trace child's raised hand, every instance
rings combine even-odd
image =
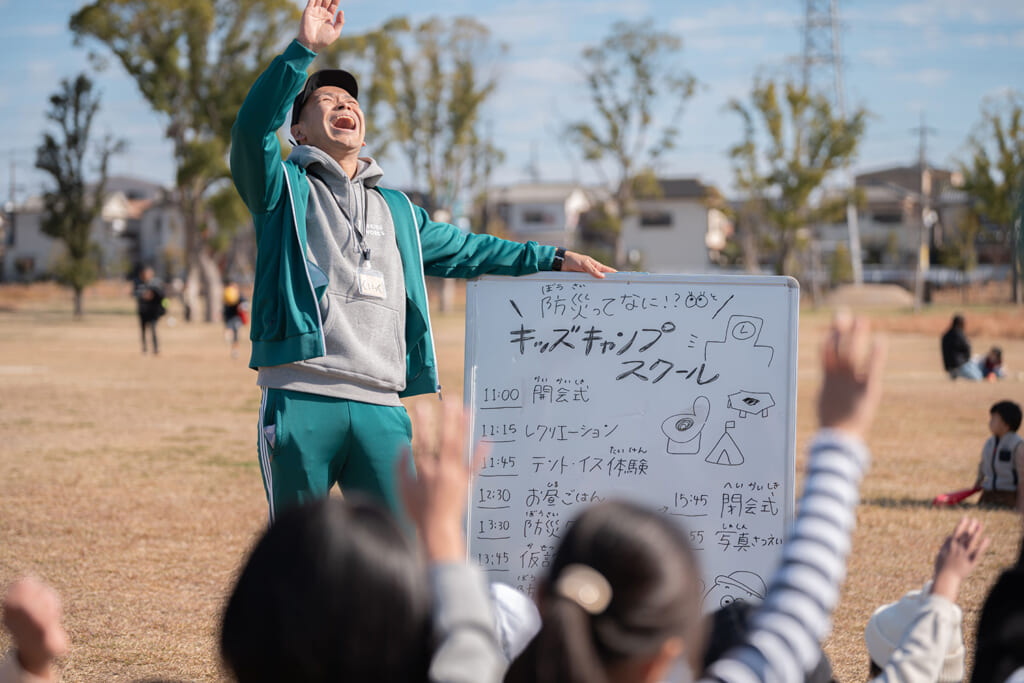
[[[881,396],[881,378],[885,355],[885,346],[880,340],[872,338],[869,321],[862,318],[854,318],[845,313],[838,313],[825,340],[823,352],[824,378],[818,404],[819,419],[821,427],[841,430],[862,439],[872,421]]]
[[[989,545],[990,539],[982,535],[984,526],[980,521],[965,516],[958,524],[951,535],[946,538],[935,559],[935,571],[931,593],[945,597],[952,602],[956,601],[962,581],[973,572]]]
[[[412,413],[413,431],[412,457],[407,452],[399,464],[399,481],[406,512],[416,524],[429,560],[435,562],[465,561],[465,543],[463,523],[471,475],[474,469],[465,462],[465,436],[466,416],[461,406],[453,402],[444,402],[439,423],[427,405],[422,403],[416,405]],[[484,448],[478,444],[476,462],[480,462],[485,453]],[[413,477],[408,459],[414,457],[417,475]]]

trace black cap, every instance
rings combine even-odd
[[[310,95],[319,88],[325,86],[333,86],[341,88],[346,91],[354,98],[358,98],[358,86],[355,77],[349,72],[341,70],[324,69],[316,72],[309,76],[303,88],[295,99],[293,105],[291,125],[295,125],[298,121],[303,107]]]

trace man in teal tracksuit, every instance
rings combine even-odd
[[[258,447],[271,518],[283,507],[326,495],[336,481],[345,491],[360,491],[380,498],[395,511],[399,509],[393,474],[395,460],[411,439],[411,426],[400,397],[439,391],[424,275],[468,278],[487,273],[518,275],[553,269],[587,272],[599,277],[613,270],[586,256],[534,243],[520,244],[484,235],[465,234],[452,225],[434,222],[402,193],[377,186],[383,172],[373,159],[358,157],[364,143],[365,125],[355,78],[343,70],[324,70],[306,78],[306,70],[319,51],[338,38],[344,21],[336,0],[308,0],[297,37],[254,83],[232,128],[231,167],[235,185],[253,215],[257,241],[256,277],[251,309],[252,366],[262,389]],[[276,132],[292,110],[292,135],[298,144],[283,162]]]

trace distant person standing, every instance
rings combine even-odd
[[[146,336],[148,328],[151,336],[153,354],[157,355],[159,351],[156,327],[158,320],[165,312],[163,284],[155,278],[153,268],[146,266],[140,272],[135,288],[134,295],[137,301],[137,308],[141,330],[142,352],[147,353],[147,341]]]
[[[964,331],[965,323],[962,315],[958,314],[953,317],[950,327],[941,338],[941,345],[944,367],[952,379],[960,377],[976,381],[984,379],[978,363],[972,361],[971,354],[971,348]]]
[[[239,331],[246,323],[247,300],[241,294],[238,284],[230,279],[225,285],[223,297],[223,319],[225,327],[225,340],[231,342],[231,358],[237,358],[239,346]]]

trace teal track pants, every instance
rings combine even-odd
[[[395,465],[404,450],[411,448],[411,422],[404,407],[383,406],[280,389],[263,388],[259,425],[258,446],[260,466],[269,506],[270,522],[284,509],[327,496],[336,482],[344,493],[359,493],[379,500],[400,519],[402,514],[395,476]]]

